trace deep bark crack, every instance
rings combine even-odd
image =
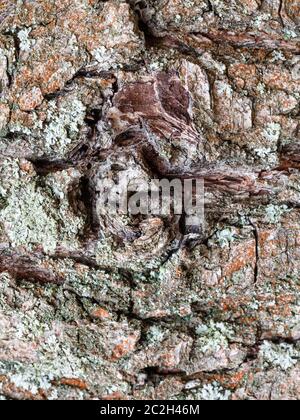
[[[259,235],[259,231],[256,225],[251,221],[250,222],[251,226],[253,227],[253,231],[255,242],[255,258],[254,277],[254,284],[257,284],[259,279],[259,266],[260,254]]]

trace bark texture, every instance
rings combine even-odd
[[[0,0],[0,399],[172,399],[295,400],[300,398],[300,297],[299,288],[300,262],[300,153],[299,130],[300,66],[300,8],[298,0]],[[99,187],[107,177],[114,179],[120,174],[135,178],[204,178],[206,190],[206,229],[191,233],[181,217],[122,217],[99,211]]]

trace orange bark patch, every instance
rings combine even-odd
[[[25,159],[22,159],[19,164],[20,168],[22,171],[27,173],[31,175],[34,175],[35,172],[33,164]]]
[[[248,87],[254,87],[257,83],[257,70],[255,65],[251,65],[240,63],[239,64],[235,64],[230,67],[228,72],[230,76],[234,78],[236,83],[238,87],[243,88]]]
[[[19,105],[21,110],[24,111],[32,111],[40,105],[43,101],[43,96],[41,90],[37,87],[33,87],[31,90],[24,92],[20,99],[19,100]]]
[[[103,320],[106,319],[110,318],[111,316],[109,312],[103,308],[96,308],[91,314],[92,317],[95,318]]]
[[[248,265],[255,265],[256,249],[255,241],[251,240],[246,243],[241,244],[234,248],[230,255],[230,259],[229,263],[224,266],[223,271],[223,277],[231,276],[234,273],[239,271],[244,268]]]
[[[85,381],[75,378],[63,378],[58,382],[62,385],[64,385],[68,386],[82,390],[86,390],[88,387],[88,386]]]
[[[125,356],[134,350],[136,345],[137,339],[137,335],[131,335],[128,337],[124,338],[122,342],[115,346],[112,353],[111,359],[112,361],[116,361]]]
[[[227,375],[215,375],[213,376],[214,380],[218,381],[219,383],[225,387],[230,389],[233,390],[237,389],[245,378],[248,372],[242,371],[236,373],[231,376]]]

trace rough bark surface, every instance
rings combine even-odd
[[[300,83],[300,8],[298,0],[0,0],[0,399],[231,399],[235,400],[280,399],[300,399],[300,287],[300,170],[299,113]],[[192,234],[185,227],[181,217],[114,217],[99,211],[99,186],[106,177],[116,178],[121,172],[131,178],[204,177],[206,189],[206,228]]]

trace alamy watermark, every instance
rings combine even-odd
[[[133,216],[140,215],[164,216],[177,215],[185,215],[185,226],[204,226],[204,179],[152,179],[148,181],[142,178],[129,179],[126,175],[124,176],[119,175],[118,181],[114,181],[108,178],[99,180],[97,187],[98,196],[97,205],[97,210],[98,214],[108,213],[112,215],[116,214]]]

